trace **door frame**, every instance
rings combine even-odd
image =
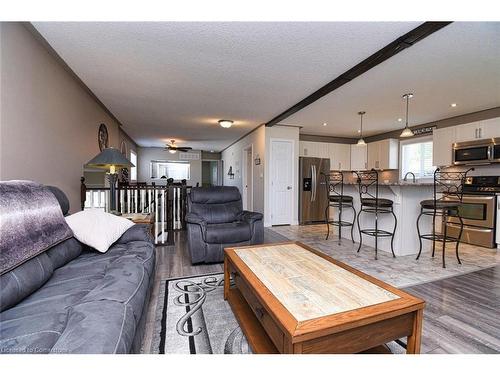
[[[243,208],[244,210],[253,211],[254,201],[254,185],[253,166],[254,148],[253,143],[242,148],[242,194]],[[250,207],[248,207],[248,196],[247,198],[248,189],[245,188],[247,177],[249,177],[251,186],[250,203]],[[250,160],[252,168],[251,167],[249,172],[247,169],[248,163],[248,156],[249,152],[250,150]]]
[[[292,186],[291,193],[291,208],[289,220],[289,225],[295,225],[298,219],[294,217],[294,211],[296,202],[293,200],[296,195],[296,175],[297,171],[295,171],[295,156],[296,152],[295,145],[295,140],[288,138],[279,138],[271,137],[269,141],[269,183],[270,192],[269,197],[270,201],[269,208],[271,211],[269,217],[270,221],[270,225],[287,225],[285,224],[275,224],[275,219],[272,215],[273,208],[274,196],[274,186],[272,178],[275,175],[273,169],[274,162],[273,147],[273,142],[286,142],[291,144],[291,167],[292,171],[291,178],[292,181],[291,186]]]

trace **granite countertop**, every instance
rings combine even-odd
[[[379,182],[379,186],[433,186],[433,182],[416,182],[414,183],[410,181],[397,181],[395,182],[386,182],[388,183],[383,182]],[[344,182],[345,185],[357,185],[357,183],[355,182]]]

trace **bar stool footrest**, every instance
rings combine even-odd
[[[455,237],[447,236],[445,237],[444,235],[440,234],[434,234],[430,233],[432,234],[424,234],[420,235],[420,238],[433,241],[443,242],[444,239],[447,242],[457,242],[459,239]]]
[[[394,235],[392,234],[394,233],[379,229],[377,230],[373,229],[362,229],[361,232],[363,234],[380,237],[390,237]]]
[[[333,220],[335,221],[329,221],[328,224],[335,226],[340,226],[344,227],[353,226],[354,224],[353,222],[343,221]]]

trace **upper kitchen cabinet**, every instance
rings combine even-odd
[[[351,146],[350,144],[351,160],[351,170],[358,171],[362,170],[366,170],[368,168],[367,159],[367,147],[366,145],[362,146],[358,146],[357,144],[352,144]]]
[[[308,157],[329,158],[329,150],[328,143],[321,142],[299,141],[299,156]]]
[[[500,117],[496,117],[498,118],[494,118],[486,120],[481,121],[481,125],[480,126],[481,130],[481,134],[483,138],[495,138],[500,137]]]
[[[453,143],[455,143],[457,126],[451,126],[447,128],[438,129],[434,129],[432,133],[432,164],[436,167],[441,167],[451,165],[453,160]]]
[[[305,157],[311,157],[326,158],[330,159],[330,168],[333,170],[350,170],[350,144],[342,144],[321,142],[299,141],[299,155]]]
[[[398,157],[399,141],[396,139],[386,139],[380,141],[368,143],[367,148],[367,161],[368,169],[398,169]]]
[[[482,134],[481,122],[477,121],[478,122],[469,123],[456,126],[455,137],[456,142],[463,142],[475,140],[483,138],[481,132]]]
[[[500,137],[500,118],[494,118],[460,125],[456,127],[455,142],[464,142],[483,139]]]
[[[351,153],[350,144],[346,144],[330,143],[329,148],[330,166],[331,170],[337,170],[346,171],[351,169]]]
[[[453,144],[456,139],[456,133],[457,127],[446,127],[448,128],[434,129],[433,132],[433,165],[437,167],[447,166],[452,165]]]

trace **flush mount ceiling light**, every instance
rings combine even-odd
[[[401,137],[405,138],[414,136],[414,134],[412,130],[408,127],[408,117],[409,99],[413,97],[413,94],[411,93],[407,93],[402,96],[402,98],[406,100],[406,120],[405,127],[402,132],[400,136]]]
[[[454,107],[452,108],[457,107],[457,103],[452,103],[451,102],[450,107]]]
[[[325,122],[324,121],[323,126],[327,126],[327,123]]]
[[[234,122],[231,120],[219,120],[218,122],[221,127],[226,128],[230,128],[233,124]]]
[[[363,126],[363,115],[367,112],[363,111],[358,112],[358,114],[359,116],[360,114],[360,127],[359,134],[360,132],[360,137],[357,142],[357,146],[365,146],[366,144],[363,138],[363,132],[362,134]]]

